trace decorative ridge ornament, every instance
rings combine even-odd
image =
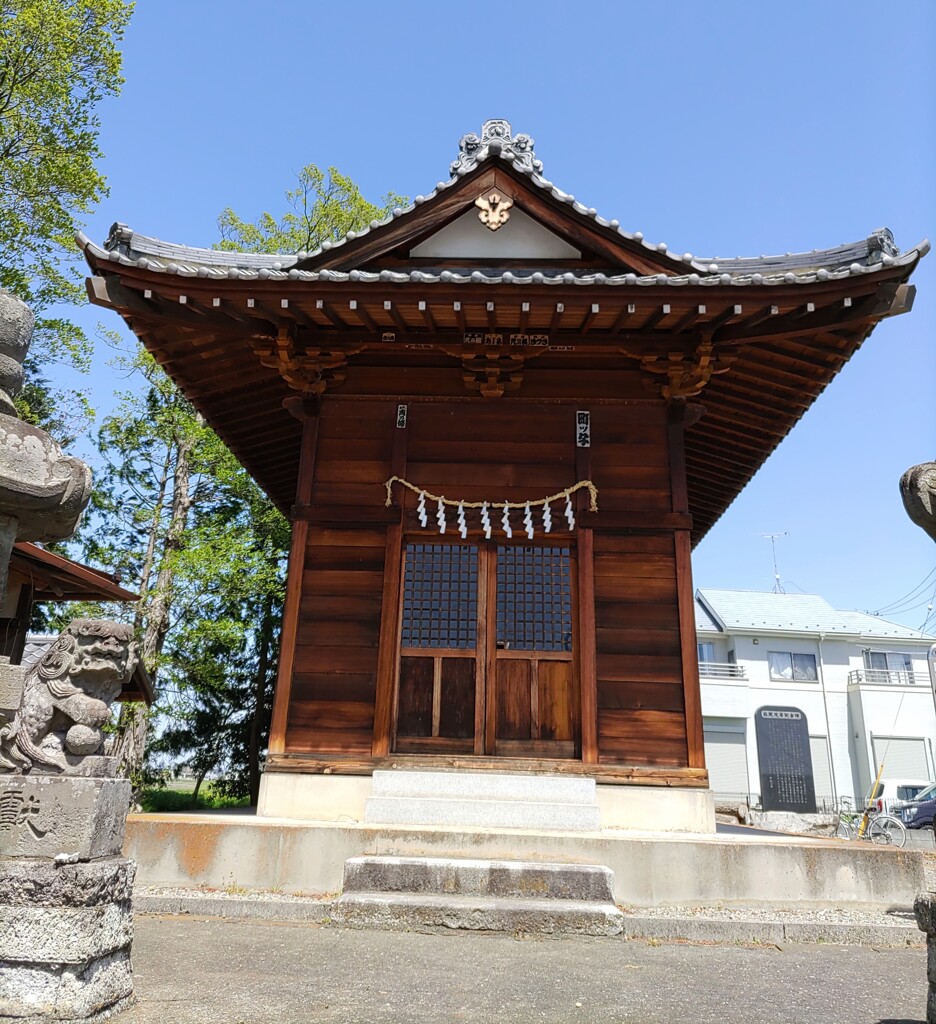
[[[564,500],[565,504],[562,514],[566,517],[570,532],[575,528],[575,519],[570,496],[581,490],[587,490],[589,495],[588,511],[597,514],[597,488],[591,480],[583,480],[561,491],[541,499],[516,502],[467,501],[447,498],[427,491],[398,476],[393,476],[385,482],[386,494],[385,506],[390,508],[393,500],[392,489],[395,482],[418,494],[417,512],[422,528],[427,526],[426,502],[431,501],[437,505],[436,520],[440,533],[444,533],[446,528],[445,507],[449,506],[457,509],[457,525],[462,538],[466,537],[468,528],[465,509],[480,509],[480,527],[486,538],[490,539],[492,528],[490,510],[501,509],[501,527],[508,539],[514,535],[510,521],[510,509],[523,509],[523,526],[528,538],[533,539],[535,528],[532,512],[532,508],[543,508],[542,519],[545,532],[550,533],[553,525],[550,504]]]
[[[510,123],[502,119],[494,119],[483,122],[480,138],[476,133],[467,133],[459,142],[459,156],[450,166],[452,176],[464,175],[491,156],[499,156],[513,163],[519,170],[540,173],[543,168],[542,162],[534,157],[534,141],[531,136],[521,133],[513,137]]]
[[[508,221],[510,209],[513,205],[513,200],[501,194],[495,190],[485,195],[480,196],[475,200],[475,204],[479,209],[479,220],[492,231],[496,231]]]

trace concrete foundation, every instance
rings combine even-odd
[[[936,892],[924,892],[918,895],[914,903],[914,912],[919,929],[925,933],[927,945],[927,980],[928,984],[926,1010],[926,1024],[936,1024]]]
[[[590,787],[588,801],[597,803],[599,814],[583,811],[579,828],[629,829],[639,831],[715,833],[714,800],[708,789],[603,784],[582,776],[578,778],[497,773],[490,776],[489,787],[496,787],[493,778],[527,781],[533,789],[548,790],[567,785]],[[382,800],[388,795],[375,788],[375,780],[370,776],[317,775],[286,772],[264,772],[261,782],[257,817],[345,823],[370,821],[382,824],[456,824],[498,827],[543,827],[543,820],[502,817],[483,822],[402,819],[374,818],[381,805],[371,803],[372,813],[367,815],[368,800]],[[474,795],[471,799],[480,801],[476,780],[485,781],[481,773],[408,772],[377,772],[377,776],[405,776],[417,782],[421,776],[431,780],[443,774],[449,777],[449,788],[461,779]],[[425,789],[411,792],[413,797],[428,798],[432,791]],[[576,794],[575,800],[585,801],[585,797]]]
[[[524,830],[473,830],[446,828],[368,826],[357,823],[314,823],[256,818],[241,814],[130,815],[125,853],[137,860],[140,884],[153,886],[269,889],[320,894],[340,892],[346,860],[362,856],[442,857],[604,865],[614,872],[614,902],[635,907],[741,904],[782,907],[808,904],[844,906],[909,906],[917,893],[936,886],[936,854],[827,840],[761,834],[757,839],[723,835],[645,834],[614,830],[573,834]]]
[[[127,780],[64,777],[0,775],[0,1021],[39,1022],[90,1020],[105,1017],[130,1002],[133,985],[131,962],[133,865],[120,856],[130,790]]]

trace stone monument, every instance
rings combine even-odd
[[[936,541],[936,461],[913,466],[903,474],[900,480],[900,491],[908,517]],[[917,896],[914,907],[918,927],[927,934],[927,967],[928,989],[926,1016],[927,1024],[936,1024],[936,892],[926,892]]]
[[[129,781],[116,778],[116,759],[104,755],[104,731],[110,705],[134,670],[136,659],[129,625],[89,619],[73,621],[25,677],[18,666],[0,665],[0,1021],[84,1021],[107,1015],[127,1004],[132,996],[130,949],[132,935],[131,896],[134,866],[120,855],[131,791]],[[10,550],[16,540],[58,540],[72,534],[90,495],[90,471],[80,460],[67,456],[47,433],[18,419],[12,401],[22,385],[22,363],[32,335],[33,317],[25,304],[0,291],[0,598],[6,590]]]

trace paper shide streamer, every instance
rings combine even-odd
[[[503,535],[509,539],[513,537],[513,528],[510,516],[510,509],[523,510],[523,528],[528,539],[534,539],[536,527],[532,510],[540,508],[543,533],[550,534],[554,525],[552,504],[565,501],[561,514],[565,518],[569,532],[575,530],[576,520],[571,496],[581,490],[587,490],[589,497],[588,511],[597,512],[597,488],[591,480],[583,480],[564,490],[540,499],[517,502],[473,502],[447,498],[427,491],[398,476],[392,476],[386,483],[386,506],[391,507],[393,500],[392,486],[397,483],[418,495],[416,511],[421,527],[426,528],[428,523],[427,501],[435,502],[436,506],[435,520],[440,534],[444,534],[447,526],[445,510],[447,506],[456,509],[455,521],[460,535],[465,540],[469,529],[467,510],[479,510],[480,527],[486,539],[490,539],[493,531],[491,510],[500,510],[500,524]]]

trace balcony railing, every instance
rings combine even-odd
[[[707,678],[736,679],[741,679],[745,678],[745,670],[743,666],[729,663],[707,662],[700,662],[699,667],[700,677]]]
[[[925,673],[909,671],[878,669],[863,669],[850,671],[848,678],[848,684],[897,685],[928,685],[929,681],[928,677]]]

